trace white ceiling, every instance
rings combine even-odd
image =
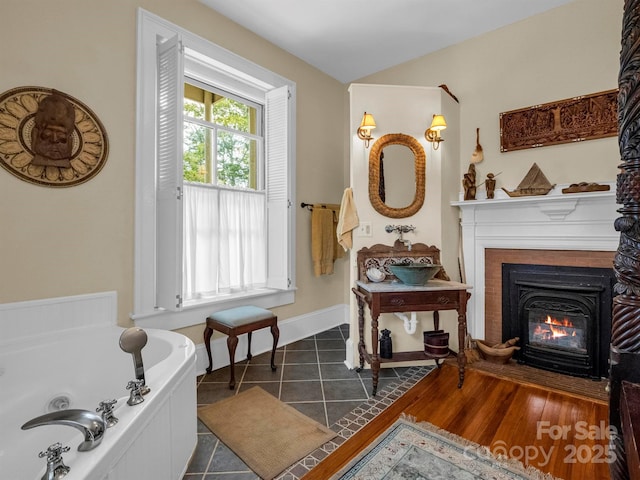
[[[402,63],[570,2],[575,0],[313,0],[200,0],[206,5],[343,83],[347,83],[371,74]]]

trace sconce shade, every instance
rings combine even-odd
[[[443,115],[439,114],[438,115],[434,114],[433,117],[431,126],[425,131],[425,137],[427,141],[431,142],[433,150],[437,150],[439,147],[439,143],[445,140],[440,136],[440,131],[441,131],[447,128],[446,122]]]
[[[372,139],[371,131],[376,128],[376,124],[373,115],[365,111],[360,126],[357,130],[357,136],[361,139],[365,141],[365,148],[368,148],[370,140]]]
[[[376,124],[373,115],[365,112],[361,123],[361,127],[372,129],[376,128]]]
[[[438,131],[443,130],[447,128],[447,125],[445,119],[443,115],[434,115],[433,118],[432,123],[430,127],[431,130]]]

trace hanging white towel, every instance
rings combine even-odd
[[[352,231],[359,225],[359,221],[353,197],[353,193],[351,188],[347,187],[343,194],[340,210],[338,223],[336,231],[338,242],[344,249],[346,251],[352,247]]]

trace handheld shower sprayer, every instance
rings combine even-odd
[[[132,327],[127,329],[121,334],[119,342],[121,348],[124,352],[132,354],[133,358],[136,380],[141,380],[142,384],[140,391],[142,395],[147,394],[150,390],[145,382],[144,369],[141,352],[142,348],[147,344],[147,335],[145,331],[140,328]]]

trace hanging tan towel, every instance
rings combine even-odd
[[[311,215],[311,237],[312,257],[315,277],[325,274],[332,274],[334,270],[335,246],[335,238],[334,211],[326,208],[313,208]]]
[[[333,256],[334,260],[341,258],[345,256],[345,251],[338,242],[337,234],[338,220],[340,206],[338,204],[333,212],[333,225],[332,234],[333,252]]]
[[[359,224],[359,221],[353,197],[352,189],[349,187],[345,189],[341,203],[337,229],[337,235],[338,243],[343,247],[345,251],[352,248],[352,230],[356,228]]]

